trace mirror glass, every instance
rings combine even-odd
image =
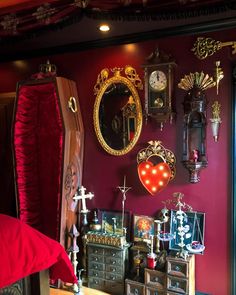
[[[116,68],[112,70],[114,76],[109,79],[109,70],[107,69],[102,70],[98,77],[97,83],[94,88],[95,92],[97,95],[94,107],[94,123],[95,131],[99,141],[104,149],[109,153],[115,155],[121,155],[125,154],[131,150],[137,141],[141,131],[142,123],[142,111],[139,96],[136,87],[142,88],[142,83],[135,71],[132,67],[129,66],[125,68],[126,77],[121,76],[122,69]],[[129,76],[129,72],[133,72],[131,76]]]

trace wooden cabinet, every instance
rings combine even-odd
[[[195,295],[195,257],[196,256],[192,255],[185,260],[181,258],[179,258],[168,256],[167,259],[167,290],[172,292],[168,294],[182,294]]]
[[[126,295],[182,295],[194,295],[200,293],[195,293],[195,256],[193,255],[184,260],[185,259],[169,256],[167,256],[167,267],[166,272],[159,271],[145,268],[144,284],[139,282],[126,279]]]
[[[124,283],[125,275],[127,270],[128,258],[128,245],[121,248],[106,245],[87,243],[88,263],[88,287],[100,290],[114,294],[120,295],[124,294]]]

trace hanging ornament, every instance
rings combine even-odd
[[[176,168],[175,167],[176,163],[176,159],[174,155],[171,151],[164,148],[160,141],[149,141],[149,146],[145,149],[140,150],[137,156],[138,167],[137,167],[139,178],[142,184],[148,192],[152,195],[156,194],[162,190],[168,185],[169,181],[173,179],[175,175]]]

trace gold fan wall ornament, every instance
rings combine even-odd
[[[193,73],[188,74],[190,75],[185,75],[178,84],[178,86],[179,88],[187,91],[194,88],[197,88],[203,91],[210,88],[215,86],[216,84],[216,83],[213,78],[208,75],[209,74],[204,74],[204,72],[197,72]]]

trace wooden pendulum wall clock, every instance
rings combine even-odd
[[[145,73],[144,80],[145,78],[145,113],[146,119],[149,117],[154,118],[160,125],[162,131],[164,123],[168,121],[172,122],[173,117],[174,113],[172,108],[173,90],[174,76],[173,78],[174,70],[176,64],[172,57],[162,52],[157,48],[147,59],[145,64],[141,65],[144,69]]]

